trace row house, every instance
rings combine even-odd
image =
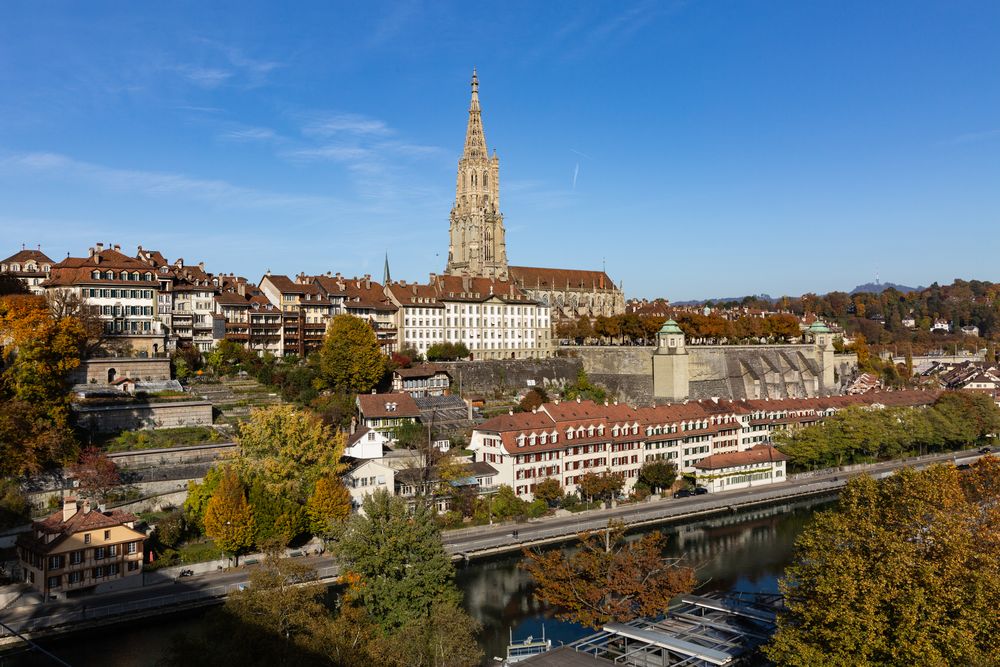
[[[525,292],[506,279],[431,274],[428,284],[411,284],[396,282],[386,285],[386,294],[398,308],[396,319],[400,347],[414,350],[423,355],[433,345],[442,343],[465,344],[474,359],[546,358],[551,356],[550,308],[528,297]]]
[[[0,262],[0,274],[12,276],[21,281],[31,294],[44,295],[46,289],[41,285],[49,276],[54,262],[40,250],[40,245],[36,250],[26,249],[22,244],[22,249],[18,252]]]
[[[398,308],[386,295],[384,284],[373,281],[369,275],[359,278],[346,278],[338,274],[329,274],[308,278],[311,282],[315,283],[336,307],[335,314],[348,314],[368,322],[374,330],[383,354],[389,355],[399,350],[396,320]]]
[[[510,485],[518,496],[530,500],[536,483],[547,478],[556,479],[567,492],[574,493],[582,475],[610,471],[624,476],[626,493],[634,486],[643,463],[654,460],[673,461],[681,474],[690,475],[713,490],[784,480],[786,458],[771,445],[773,432],[800,428],[813,424],[853,404],[876,409],[884,407],[922,407],[932,404],[941,393],[930,391],[899,391],[847,396],[769,400],[706,400],[639,408],[616,403],[600,405],[587,401],[546,403],[531,413],[508,414],[493,418],[475,427],[469,446],[477,460],[488,463],[497,469],[497,483]]]
[[[443,396],[448,393],[451,383],[451,376],[447,369],[440,365],[427,363],[415,365],[409,368],[398,368],[392,371],[392,392],[405,392],[417,398]]]
[[[284,348],[282,339],[283,319],[281,312],[263,295],[250,295],[227,291],[216,296],[215,300],[225,322],[225,338],[241,345],[260,356],[267,354],[282,356]]]
[[[288,276],[268,273],[260,280],[259,287],[261,292],[280,312],[282,320],[282,354],[304,357],[321,347],[330,318],[336,313],[335,306],[319,287],[314,283],[303,280],[292,281]]]
[[[21,534],[17,541],[18,556],[25,574],[25,582],[42,593],[45,601],[52,597],[65,597],[67,593],[84,589],[93,589],[99,586],[107,590],[121,586],[121,582],[133,576],[137,586],[141,584],[145,534],[135,529],[139,517],[117,510],[107,512],[92,510],[88,501],[78,504],[75,500],[67,499],[61,509],[42,520],[33,522],[31,531]]]
[[[160,285],[155,268],[144,262],[123,254],[118,244],[106,249],[99,243],[91,249],[88,257],[68,257],[52,266],[50,276],[40,284],[45,290],[73,293],[89,306],[91,313],[101,321],[109,338],[126,341],[134,352],[153,356],[166,352],[166,334],[158,315]]]
[[[360,418],[359,426],[378,431],[391,438],[396,428],[406,423],[413,423],[420,420],[421,413],[413,397],[407,393],[391,393],[379,394],[358,394],[356,398],[356,405]]]

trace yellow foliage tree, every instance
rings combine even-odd
[[[206,533],[224,553],[236,556],[253,544],[254,528],[252,510],[247,502],[243,486],[234,470],[228,466],[223,472],[219,484],[208,503],[205,513],[204,521]]]
[[[328,532],[333,524],[343,522],[351,513],[351,500],[350,493],[338,477],[327,476],[319,479],[316,483],[315,488],[306,505],[306,512],[309,519],[310,530],[315,535],[322,535]]]

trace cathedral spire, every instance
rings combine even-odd
[[[482,122],[478,91],[479,84],[477,74],[474,67],[471,84],[471,98],[469,110],[469,117],[463,158],[486,158],[488,154]]]

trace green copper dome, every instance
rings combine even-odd
[[[683,335],[682,331],[674,320],[670,319],[664,323],[662,327],[659,331],[660,334],[679,334]]]
[[[815,334],[828,333],[832,333],[830,329],[826,325],[826,324],[819,320],[817,320],[808,328],[808,332]]]

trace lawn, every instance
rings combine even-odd
[[[109,452],[132,451],[137,450],[176,447],[221,442],[226,439],[215,429],[208,427],[178,427],[180,428],[126,431],[114,436],[110,436],[102,443],[95,443],[105,448]]]

